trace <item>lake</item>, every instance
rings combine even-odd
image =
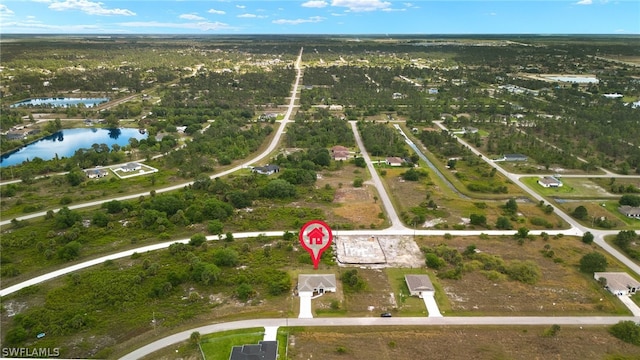
[[[146,139],[148,135],[140,133],[138,129],[125,128],[113,129],[89,128],[76,128],[74,129],[65,129],[41,139],[13,152],[3,155],[0,159],[0,167],[10,166],[20,164],[28,159],[31,160],[36,157],[46,160],[54,159],[57,153],[58,158],[66,157],[70,157],[79,149],[83,149],[91,148],[93,144],[107,144],[110,148],[114,143],[122,146],[129,145],[129,138]]]
[[[16,107],[27,106],[41,106],[62,107],[77,106],[82,103],[87,107],[93,107],[110,100],[107,98],[35,98],[33,99],[28,99],[11,105],[12,108]]]

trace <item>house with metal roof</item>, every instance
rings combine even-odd
[[[555,177],[551,176],[545,176],[537,181],[539,185],[540,185],[546,188],[558,188],[563,186],[563,185],[562,181],[561,181]]]
[[[298,288],[297,286],[298,293],[306,292],[314,294],[322,294],[326,292],[337,292],[337,285],[335,274],[300,274],[298,277]]]
[[[271,175],[280,171],[280,170],[279,166],[275,165],[269,165],[269,164],[265,166],[260,166],[254,167],[252,168],[252,172],[264,175]]]
[[[419,298],[423,298],[423,295],[430,293],[432,296],[435,292],[435,289],[428,275],[414,274],[406,274],[405,277],[405,281],[408,287],[411,296],[418,296]]]
[[[628,274],[623,272],[595,272],[593,277],[597,280],[604,279],[604,287],[608,290],[613,294],[618,296],[625,295],[631,295],[636,293],[636,291],[640,291],[640,282],[635,279]]]
[[[623,205],[618,208],[618,209],[622,214],[628,217],[633,218],[640,219],[640,207],[634,207],[627,205]]]
[[[233,347],[230,355],[229,360],[274,360],[277,358],[278,342],[276,341],[261,341],[257,344],[250,344],[239,346],[235,346]]]

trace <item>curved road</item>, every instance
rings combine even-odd
[[[310,319],[288,318],[277,318],[257,319],[223,323],[204,326],[185,331],[157,340],[122,357],[121,360],[136,360],[168,346],[174,344],[189,340],[191,333],[198,331],[202,334],[224,331],[258,327],[303,326],[307,327],[330,326],[444,326],[467,325],[540,325],[573,325],[577,326],[586,325],[612,325],[624,320],[638,321],[633,317],[516,317],[408,317],[386,318],[371,317],[349,318],[316,318]]]
[[[213,179],[219,177],[225,176],[246,167],[251,164],[261,160],[269,155],[277,146],[293,111],[300,80],[301,76],[301,70],[300,66],[303,49],[301,49],[295,65],[297,73],[289,104],[283,120],[280,122],[280,126],[276,132],[272,141],[266,150],[252,159],[225,171],[209,176]],[[68,206],[69,209],[78,209],[88,207],[97,206],[109,201],[116,200],[120,201],[125,200],[135,199],[148,193],[146,192],[119,197],[106,199]],[[154,190],[156,193],[160,193],[172,191],[184,188],[186,186],[193,184],[193,181]],[[46,215],[46,211],[21,216],[16,218],[18,220],[24,220],[39,217]],[[0,221],[0,226],[8,225],[12,219]],[[59,211],[59,208],[54,210],[55,212]]]
[[[123,359],[137,359],[172,344],[187,340],[194,330],[203,333],[262,326],[373,326],[406,325],[545,325],[553,324],[568,325],[599,325],[614,324],[622,320],[638,320],[633,317],[482,317],[404,318],[370,318],[258,319],[210,325],[178,333],[156,341],[126,355]],[[354,121],[350,121],[356,142],[360,148],[391,224],[390,228],[383,230],[365,230],[341,231],[342,235],[376,235],[380,236],[399,235],[422,235],[441,236],[448,233],[454,235],[476,235],[485,234],[495,236],[513,235],[515,231],[447,230],[416,230],[405,227],[400,220],[363,144]],[[130,256],[134,253],[139,253],[166,248],[175,242],[188,243],[190,239],[181,239],[142,247],[104,256],[49,273],[0,290],[0,297],[8,295],[25,287],[43,282],[59,276],[102,263],[106,261]],[[604,242],[604,235],[617,234],[617,231],[592,230],[585,227],[551,204],[558,215],[571,225],[571,229],[565,230],[530,231],[531,235],[545,232],[550,235],[560,234],[580,236],[589,230],[595,235],[595,243],[640,275],[640,267]],[[296,96],[302,74],[300,66],[303,49],[301,49],[295,67],[297,74],[287,111],[272,141],[264,152],[236,167],[211,176],[213,178],[224,176],[241,169],[268,156],[276,149],[295,106]],[[520,181],[520,175],[512,174],[483,156],[482,158],[534,198],[541,201],[545,199]],[[95,206],[111,200],[125,200],[137,198],[143,194],[136,194],[70,206],[71,209]],[[233,234],[237,238],[245,238],[262,236],[281,236],[283,231],[253,232]],[[159,193],[180,189],[192,182],[155,190]],[[20,220],[43,216],[45,212],[24,215]],[[458,137],[459,142],[466,146],[477,155],[483,155]],[[219,236],[208,236],[207,240],[216,240]],[[4,220],[0,225],[7,225],[11,220]],[[440,123],[435,123],[442,128],[447,129]]]

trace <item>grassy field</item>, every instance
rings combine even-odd
[[[543,187],[537,183],[538,177],[524,177],[520,179],[532,189],[542,195],[548,197],[573,198],[617,198],[619,195],[612,194],[598,184],[587,178],[573,178],[563,177],[559,179],[563,182],[563,186],[558,188],[547,188]]]
[[[640,347],[624,343],[610,335],[604,327],[574,327],[562,326],[555,336],[544,336],[544,332],[550,327],[514,327],[396,327],[318,328],[292,328],[291,340],[295,339],[295,345],[290,344],[288,353],[291,360],[303,360],[319,358],[328,360],[339,359],[367,360],[426,359],[434,360],[467,359],[586,359],[625,360],[638,359],[640,355]]]
[[[228,360],[233,346],[239,346],[247,344],[256,344],[264,338],[264,328],[253,328],[234,331],[230,331],[203,336],[200,341],[200,345],[202,352],[205,356],[205,360]]]

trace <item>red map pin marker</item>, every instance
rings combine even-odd
[[[325,222],[318,220],[312,220],[303,225],[299,233],[299,240],[302,247],[310,253],[314,265],[314,269],[317,269],[322,254],[331,244],[333,237],[331,229]]]

